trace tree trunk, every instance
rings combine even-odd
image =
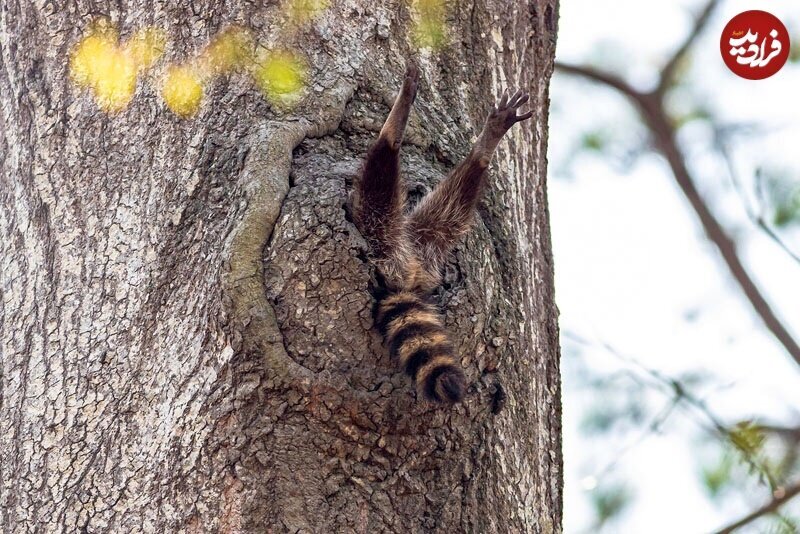
[[[470,385],[464,403],[448,409],[419,400],[372,328],[374,274],[366,259],[365,243],[348,218],[347,197],[352,178],[384,118],[413,49],[410,28],[416,12],[398,0],[337,0],[311,24],[287,35],[278,3],[200,0],[179,7],[170,2],[76,0],[63,5],[5,0],[0,9],[0,269],[0,352],[0,529],[4,532],[214,532],[560,532],[561,511],[560,393],[558,336],[545,182],[549,83],[556,35],[556,0],[447,2],[448,41],[442,50],[420,54],[421,87],[403,151],[404,172],[414,200],[463,158],[497,94],[508,85],[528,87],[535,119],[512,130],[497,152],[476,227],[449,262],[439,297]],[[163,106],[157,82],[167,63],[183,61],[231,23],[248,26],[261,42],[301,49],[309,63],[309,83],[303,100],[291,112],[272,107],[244,74],[218,80],[209,86],[198,115],[182,119]],[[136,96],[122,112],[107,114],[68,80],[68,53],[94,16],[110,15],[125,36],[148,24],[164,28],[170,41],[165,56],[138,84]]]

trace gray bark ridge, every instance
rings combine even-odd
[[[65,10],[11,3],[0,15],[0,149],[4,155],[0,177],[0,530],[11,532],[560,532],[561,507],[560,399],[557,316],[554,300],[546,193],[547,93],[553,58],[556,6],[542,0],[525,5],[491,1],[448,5],[449,44],[437,54],[422,53],[423,84],[404,148],[404,169],[414,201],[464,156],[494,96],[506,85],[527,84],[536,123],[514,133],[498,150],[485,202],[474,230],[448,264],[439,298],[471,386],[465,403],[448,410],[417,401],[410,384],[389,359],[372,324],[371,272],[364,243],[346,215],[350,183],[399,86],[413,13],[405,3],[343,1],[280,44],[300,48],[309,56],[310,83],[302,106],[288,114],[270,107],[244,76],[214,82],[197,117],[184,121],[167,112],[157,94],[158,69],[141,81],[130,107],[109,117],[69,83],[64,58],[97,8],[82,1]],[[225,24],[248,24],[267,42],[281,37],[279,6],[202,1],[185,6],[131,0],[108,9],[124,33],[163,20],[172,44],[165,59],[180,62]]]

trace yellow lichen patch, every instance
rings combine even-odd
[[[446,35],[445,18],[445,6],[443,0],[416,0],[415,5],[418,15],[413,32],[413,38],[417,45],[423,48],[440,48],[445,42]]]
[[[70,56],[70,74],[74,82],[82,86],[91,86],[94,81],[98,78],[103,68],[108,62],[109,57],[114,49],[116,41],[105,35],[92,35],[90,34],[82,39],[72,50]]]
[[[135,92],[137,75],[136,64],[130,56],[115,49],[109,54],[103,57],[103,62],[98,71],[98,76],[94,83],[94,89],[98,105],[107,112],[113,112],[118,111],[126,107],[133,97]]]
[[[131,100],[135,92],[137,76],[140,70],[147,68],[163,53],[165,39],[158,30],[148,28],[139,32],[124,46],[120,47],[118,41],[119,37],[116,29],[105,17],[91,23],[87,34],[71,49],[69,65],[71,78],[78,85],[91,90],[99,107],[108,112],[114,112],[123,109]]]
[[[116,111],[126,106],[130,101],[135,91],[137,70],[134,62],[130,56],[120,51],[116,44],[106,35],[89,35],[76,46],[70,58],[70,69],[73,80],[81,86],[91,88],[100,107],[107,111]]]
[[[201,55],[200,61],[203,69],[213,73],[222,74],[242,69],[252,63],[252,38],[248,30],[240,27],[230,27],[214,37]]]
[[[136,32],[127,42],[125,46],[125,50],[132,58],[139,69],[147,69],[160,58],[164,51],[166,43],[166,36],[162,30],[155,28],[146,28]]]
[[[287,0],[284,6],[289,19],[296,24],[301,24],[312,19],[329,7],[330,3],[329,0]]]
[[[174,66],[167,71],[162,88],[162,96],[169,109],[181,117],[188,117],[194,115],[199,109],[204,92],[201,77],[191,66]]]
[[[305,84],[307,69],[304,61],[295,53],[288,51],[268,51],[258,63],[254,71],[254,78],[260,89],[272,100],[284,101],[289,100],[299,95]]]

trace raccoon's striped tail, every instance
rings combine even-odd
[[[424,301],[420,296],[411,292],[402,291],[390,294],[378,303],[376,317],[376,324],[384,336],[392,357],[397,359],[404,370],[415,382],[418,392],[428,400],[445,403],[453,403],[461,401],[464,397],[466,386],[465,376],[454,354],[453,347],[444,328],[442,318],[435,306]]]

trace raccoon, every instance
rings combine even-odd
[[[391,355],[414,381],[419,395],[432,402],[450,404],[462,401],[466,390],[465,376],[445,328],[440,312],[430,299],[430,295],[441,282],[441,270],[453,247],[470,228],[478,200],[485,185],[486,172],[495,149],[506,132],[516,123],[531,118],[532,112],[517,114],[518,109],[529,100],[529,95],[521,89],[510,95],[506,90],[490,112],[482,130],[468,156],[410,211],[406,211],[406,192],[399,173],[400,153],[404,132],[419,84],[419,69],[412,61],[407,67],[403,84],[377,139],[369,150],[361,172],[354,181],[352,196],[352,211],[354,223],[370,245],[370,254],[382,281],[384,294],[376,305],[375,323],[387,343]]]

